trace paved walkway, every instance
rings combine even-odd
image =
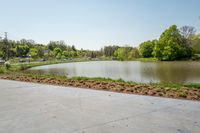
[[[133,95],[123,94],[101,91],[82,89],[70,87],[62,87],[21,82],[4,80],[0,80],[0,133],[200,133],[200,102],[181,100],[153,97]]]

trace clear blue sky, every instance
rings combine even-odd
[[[137,46],[144,41],[158,38],[162,31],[171,25],[176,24],[177,26],[190,25],[200,28],[200,22],[199,18],[200,14],[200,0],[0,0],[0,35],[2,36],[2,31],[7,31],[10,38],[13,39],[22,39],[20,38],[32,39],[39,43],[47,43],[51,40],[63,40],[68,44],[77,46],[77,48],[92,49],[99,49],[105,45],[126,45]]]

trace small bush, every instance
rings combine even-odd
[[[5,66],[7,70],[10,69],[11,66],[9,62],[7,62],[6,61]]]
[[[20,66],[20,70],[25,70],[29,67],[25,64],[21,64]]]
[[[0,74],[6,73],[5,72],[5,68],[1,66],[0,67]]]

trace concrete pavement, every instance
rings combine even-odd
[[[183,100],[179,100],[164,98],[144,96],[123,94],[102,91],[83,89],[68,87],[62,87],[21,82],[16,81],[0,80],[0,133],[200,133],[200,102]]]

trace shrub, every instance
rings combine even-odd
[[[5,62],[5,66],[7,70],[10,69],[11,66],[9,62]]]
[[[5,72],[5,68],[1,66],[0,67],[0,74],[6,73]]]
[[[20,66],[20,70],[25,70],[29,67],[25,64],[21,64]]]

